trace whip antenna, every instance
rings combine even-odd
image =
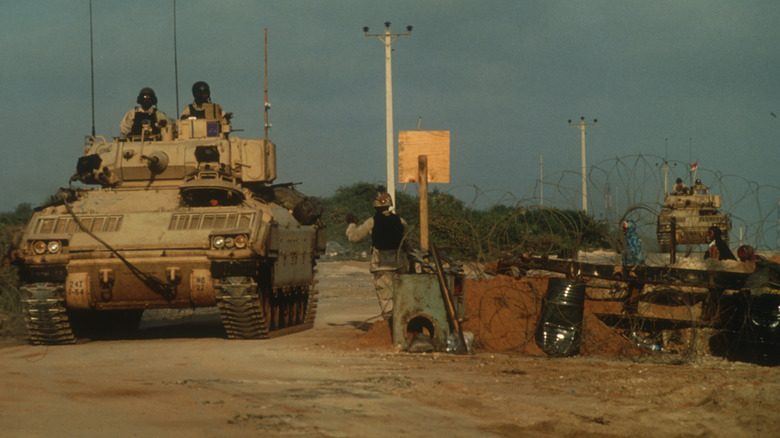
[[[178,73],[177,50],[177,45],[176,8],[176,0],[173,0],[173,19],[174,41],[174,59],[175,81],[176,109],[176,113],[175,114],[179,115],[179,100],[178,77]]]
[[[268,120],[268,112],[270,108],[270,104],[268,100],[268,63],[267,58],[268,54],[267,35],[267,27],[264,31],[264,139],[268,141],[268,133],[270,126]]]
[[[93,40],[92,11],[92,0],[90,0],[89,4],[90,8],[89,14],[90,22],[90,50],[91,72],[91,105],[92,125],[92,129],[91,131],[92,137],[95,137],[95,110],[94,95],[95,97],[94,88],[94,63]]]

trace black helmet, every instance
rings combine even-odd
[[[194,83],[192,87],[192,93],[194,98],[197,103],[202,103],[210,101],[210,90],[209,86],[206,82],[202,81],[197,81],[199,82]],[[204,93],[206,96],[204,99]]]
[[[137,98],[137,102],[139,105],[143,105],[145,101],[151,102],[151,105],[157,105],[157,100],[156,95],[153,89],[148,87],[145,87],[141,89]]]
[[[701,179],[696,179],[696,184],[702,184],[702,183]]]
[[[676,183],[681,183],[683,182],[681,178],[677,178],[676,181]]]

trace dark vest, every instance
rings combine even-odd
[[[372,246],[377,249],[382,250],[396,250],[400,247],[404,234],[404,227],[399,216],[394,214],[386,215],[381,212],[377,212],[374,217],[374,225],[372,231]]]
[[[189,117],[194,117],[197,119],[205,119],[206,117],[205,108],[200,110],[197,110],[193,104],[189,104]]]
[[[141,110],[135,112],[133,123],[130,134],[133,135],[139,136],[142,134],[144,121],[148,121],[152,129],[152,133],[156,135],[160,134],[160,128],[156,124],[156,110],[151,114]]]

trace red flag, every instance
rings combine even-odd
[[[698,159],[693,165],[692,163],[690,170],[692,171],[696,170],[696,169],[698,165]]]

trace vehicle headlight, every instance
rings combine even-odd
[[[245,234],[239,234],[237,235],[215,235],[211,237],[211,247],[218,250],[223,249],[227,250],[236,248],[239,249],[244,249],[248,244],[248,236]]]
[[[52,254],[56,254],[60,252],[62,247],[61,248],[61,243],[58,241],[50,241],[47,246],[47,248],[48,252]]]
[[[47,246],[46,242],[42,241],[35,241],[32,246],[33,252],[36,254],[42,255],[46,252]]]

